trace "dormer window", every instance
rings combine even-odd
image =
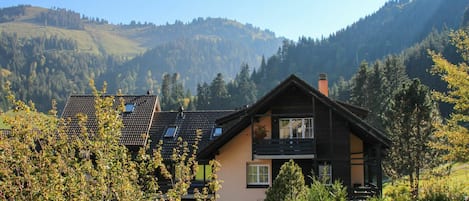
[[[135,104],[133,103],[126,103],[124,109],[124,113],[132,113],[135,109]]]
[[[177,126],[168,126],[165,132],[164,137],[167,138],[171,138],[175,136],[177,130]]]
[[[223,130],[222,131],[222,127],[217,127],[213,128],[212,132],[212,136],[215,137],[217,137],[221,135]]]

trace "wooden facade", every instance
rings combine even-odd
[[[327,164],[331,169],[331,179],[341,181],[347,188],[351,198],[359,197],[363,194],[372,193],[377,194],[381,193],[382,181],[381,159],[384,151],[389,145],[389,140],[379,131],[372,127],[363,120],[365,110],[357,107],[334,101],[318,91],[296,76],[292,75],[255,104],[244,110],[218,120],[219,125],[228,125],[229,129],[221,137],[210,144],[201,153],[201,157],[215,156],[222,147],[241,132],[245,128],[249,128],[251,135],[251,162],[258,160],[271,160],[271,178],[274,179],[278,175],[281,165],[292,158],[302,169],[307,183],[311,182],[310,176],[318,176],[320,166]],[[312,120],[313,133],[307,136],[286,138],[281,136],[281,122],[286,120],[290,119],[308,121]],[[269,133],[260,140],[256,132],[257,127],[265,127]],[[303,124],[302,132],[306,132]]]

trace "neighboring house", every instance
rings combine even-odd
[[[382,186],[382,172],[381,161],[385,150],[391,142],[383,133],[375,129],[364,121],[368,111],[362,108],[335,101],[327,97],[327,81],[323,75],[319,82],[320,92],[293,74],[254,104],[237,111],[200,111],[188,112],[181,110],[174,112],[165,112],[160,110],[157,97],[152,95],[134,96],[120,96],[115,99],[124,98],[127,110],[123,115],[124,128],[120,142],[133,151],[151,141],[150,147],[155,148],[160,140],[163,141],[162,153],[164,158],[169,159],[178,136],[192,145],[195,141],[197,132],[202,133],[198,156],[201,172],[193,183],[193,187],[202,187],[209,170],[206,165],[208,160],[215,159],[223,165],[217,175],[223,182],[219,200],[263,200],[267,189],[275,178],[284,162],[293,159],[302,167],[307,183],[311,181],[308,176],[313,175],[330,178],[330,182],[340,179],[347,188],[351,197],[372,193],[380,193]],[[72,119],[70,133],[78,133],[75,115],[81,113],[89,115],[89,128],[95,128],[94,118],[94,96],[77,95],[70,97],[65,107],[62,117]],[[164,189],[166,184],[159,185]]]
[[[122,98],[124,105],[124,111],[122,114],[122,119],[124,126],[121,134],[120,143],[127,146],[131,151],[137,151],[139,147],[143,146],[146,144],[150,134],[150,128],[152,124],[153,117],[155,113],[161,111],[159,104],[157,95],[151,95],[133,96],[126,95],[122,96],[115,96],[115,105],[116,108]],[[87,116],[88,120],[86,124],[87,129],[91,132],[96,132],[97,128],[97,123],[95,113],[95,97],[92,95],[71,95],[67,101],[62,114],[62,118],[66,119],[70,119],[68,130],[68,134],[80,134],[80,128],[78,121],[77,114],[82,114]]]
[[[222,189],[218,192],[222,200],[263,200],[267,189],[278,174],[282,164],[292,158],[301,166],[306,179],[313,171],[316,176],[331,178],[330,181],[339,180],[347,187],[351,198],[370,193],[380,193],[382,186],[382,172],[381,161],[385,150],[390,144],[390,140],[381,132],[373,128],[362,119],[366,116],[367,111],[358,107],[335,101],[327,97],[328,92],[326,76],[321,74],[319,85],[320,92],[296,76],[292,75],[250,107],[217,120],[218,125],[227,125],[223,134],[201,150],[199,154],[199,158],[213,158],[219,161],[222,166],[221,170],[218,174],[219,178],[224,181]]]

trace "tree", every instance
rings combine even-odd
[[[292,160],[290,160],[282,165],[279,173],[273,182],[272,186],[267,189],[265,201],[287,201],[304,200],[306,197],[306,188],[304,178],[301,167],[300,167]]]
[[[33,103],[27,104],[21,101],[17,101],[10,91],[8,96],[10,101],[15,105],[15,110],[11,117],[6,115],[5,119],[12,129],[10,134],[0,136],[0,149],[2,153],[0,159],[0,198],[6,200],[73,200],[77,199],[90,200],[126,200],[141,199],[142,194],[137,183],[137,174],[130,156],[126,147],[119,144],[120,129],[122,125],[119,110],[115,110],[112,105],[114,98],[99,98],[102,93],[93,88],[95,96],[96,116],[98,124],[95,134],[90,133],[85,124],[87,117],[82,115],[77,117],[82,128],[80,136],[68,136],[63,121],[54,116],[58,113],[53,109],[48,116],[37,112]]]
[[[368,82],[367,84],[368,76],[368,63],[364,62],[362,62],[357,73],[352,80],[351,92],[350,99],[351,103],[360,106],[367,106],[368,101],[365,92],[367,91],[368,87]]]
[[[210,109],[225,109],[226,105],[230,97],[222,74],[218,73],[215,79],[211,82],[210,87]]]
[[[204,110],[209,109],[210,105],[210,88],[209,86],[205,81],[202,85],[198,84],[197,87],[197,91],[196,108],[199,110]]]
[[[444,159],[451,161],[469,161],[469,75],[469,68],[468,64],[469,58],[469,31],[466,27],[466,29],[459,30],[451,34],[452,42],[454,44],[464,60],[465,61],[457,65],[456,65],[449,62],[440,54],[430,51],[430,54],[435,64],[432,70],[433,73],[441,76],[441,79],[447,83],[448,92],[433,92],[433,97],[437,100],[448,103],[453,104],[453,111],[449,118],[444,121],[446,122],[439,124],[435,124],[439,131],[435,134],[440,140],[432,146],[436,148],[445,151]]]
[[[439,115],[435,103],[432,101],[429,90],[426,86],[422,85],[418,79],[414,79],[410,84],[405,84],[394,96],[390,103],[390,110],[386,113],[387,121],[385,127],[392,144],[385,161],[385,165],[388,173],[395,178],[398,177],[408,176],[408,180],[414,200],[418,197],[418,192],[420,175],[420,171],[428,167],[432,167],[436,159],[437,152],[431,148],[430,143],[433,139],[433,133],[435,130],[434,124],[439,121]]]
[[[239,107],[247,104],[251,104],[255,102],[256,100],[257,91],[255,83],[251,80],[249,65],[245,64],[241,66],[241,70],[236,76],[234,82],[230,84],[228,88],[229,90],[230,98],[232,103],[231,104],[232,107]]]
[[[115,103],[115,98],[111,96],[103,96],[106,92],[106,87],[101,91],[97,90],[91,81],[95,102],[97,128],[90,129],[86,127],[88,117],[84,115],[77,115],[80,131],[80,135],[68,135],[68,120],[58,119],[55,107],[47,115],[37,112],[33,103],[27,104],[16,100],[12,92],[8,90],[8,98],[15,107],[15,111],[0,115],[11,128],[11,132],[5,134],[0,132],[0,200],[154,200],[163,198],[158,185],[158,180],[170,179],[173,185],[165,196],[173,200],[180,200],[187,192],[192,178],[196,175],[197,168],[196,154],[200,131],[197,134],[196,143],[191,147],[185,142],[179,139],[169,164],[164,163],[160,146],[150,154],[147,146],[141,148],[137,154],[129,152],[128,148],[118,143],[123,125],[121,117],[125,102]],[[216,191],[220,188],[218,179],[213,177],[212,182]],[[171,167],[175,167],[175,171],[171,172]],[[162,175],[161,179],[156,177]]]

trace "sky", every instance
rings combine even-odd
[[[249,23],[256,27],[273,31],[278,36],[282,36],[295,41],[302,36],[317,38],[325,37],[357,21],[362,18],[375,12],[384,5],[387,0],[130,0],[24,0],[0,0],[0,8],[24,4],[49,8],[66,8],[80,13],[90,17],[96,17],[108,20],[110,23],[117,24],[121,23],[126,24],[133,20],[137,22],[151,22],[157,25],[170,24],[177,20],[187,23],[198,17],[220,17],[235,20],[244,24]]]

